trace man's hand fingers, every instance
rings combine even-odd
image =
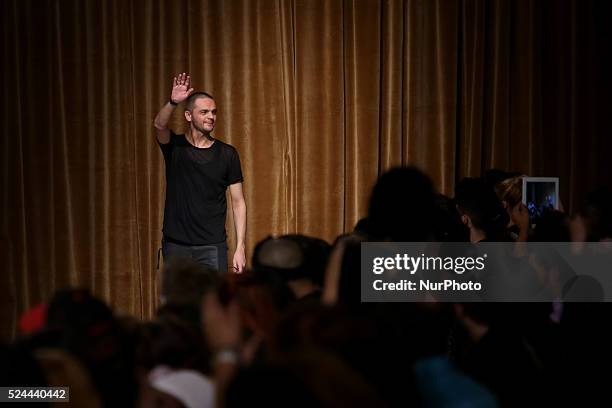
[[[185,86],[187,88],[191,87],[190,86],[190,76],[183,72],[173,79],[173,87],[181,86]],[[190,93],[194,91],[192,87],[188,92]]]
[[[238,273],[242,273],[244,271],[245,265],[244,263],[239,260],[235,258],[233,260],[233,268],[234,272]]]

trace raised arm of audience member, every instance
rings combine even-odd
[[[530,228],[530,224],[528,208],[521,202],[514,206],[511,210],[510,216],[513,223],[517,226],[519,230],[519,234],[517,240],[519,242],[524,242],[528,241],[529,234]]]
[[[202,321],[203,331],[213,355],[212,369],[217,389],[217,407],[224,407],[224,397],[228,386],[239,368],[242,327],[237,300],[233,299],[226,306],[222,305],[216,293],[209,293],[204,298],[202,305]]]

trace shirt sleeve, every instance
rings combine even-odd
[[[168,143],[163,144],[158,141],[157,142],[164,157],[165,162],[168,162],[172,155],[173,149],[174,151],[175,139],[176,136],[171,130],[170,135],[170,139]]]
[[[243,177],[241,169],[241,165],[239,155],[236,149],[232,147],[229,164],[228,175],[228,185],[234,184],[239,182],[243,182]]]

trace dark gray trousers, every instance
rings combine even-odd
[[[174,242],[164,238],[162,241],[162,254],[165,261],[172,257],[181,257],[190,258],[201,264],[213,267],[222,273],[226,273],[228,261],[227,252],[227,243],[223,242],[218,244],[204,245],[187,245]]]

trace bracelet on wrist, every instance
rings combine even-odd
[[[179,104],[175,102],[171,99],[170,98],[169,102],[172,106],[176,106]]]

